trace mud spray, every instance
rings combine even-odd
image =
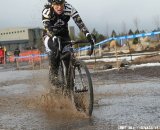
[[[43,91],[39,91],[38,93],[34,93],[26,103],[27,107],[36,109],[40,109],[47,114],[48,117],[51,118],[88,118],[85,113],[84,113],[77,111],[76,107],[75,106],[68,97],[61,94],[61,92],[55,93],[55,91],[51,91],[52,89],[56,87],[50,85],[48,78],[48,71],[41,70],[42,72],[35,73],[35,71],[32,76],[33,76],[31,84],[33,88],[37,87],[37,85],[41,84],[42,88]],[[31,89],[30,91],[32,91]]]

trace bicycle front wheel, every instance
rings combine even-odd
[[[77,110],[82,111],[86,113],[86,115],[90,116],[92,115],[93,107],[94,98],[93,91],[93,87],[91,77],[88,69],[84,62],[79,60],[76,60],[73,71],[75,72],[73,74],[72,72],[74,78],[73,89],[72,87],[73,92],[73,96],[75,105],[77,109]]]

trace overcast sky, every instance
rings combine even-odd
[[[94,27],[100,33],[106,34],[106,33],[110,32],[114,29],[117,32],[123,32],[121,31],[132,29],[134,32],[135,28],[134,19],[137,19],[138,23],[138,28],[141,29],[148,31],[153,30],[156,26],[155,22],[157,18],[160,23],[160,1],[160,0],[68,0],[68,3],[72,4],[77,10],[88,28],[91,32],[92,31]],[[42,27],[41,14],[43,7],[43,5],[48,1],[46,0],[0,0],[0,29],[4,28],[17,27]],[[71,18],[69,25],[73,25],[76,26]]]

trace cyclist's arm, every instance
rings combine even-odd
[[[49,6],[48,4],[48,6],[46,5],[42,12],[42,20],[44,28],[48,31],[49,29],[50,31],[51,26],[50,22],[51,14],[51,10]]]
[[[76,9],[72,7],[72,17],[75,22],[79,28],[85,35],[91,44],[91,50],[89,54],[90,55],[92,55],[94,48],[94,43],[95,43],[92,36],[89,32],[81,18]]]
[[[90,33],[89,32],[87,28],[81,18],[79,14],[75,8],[73,6],[72,8],[72,14],[71,15],[74,21],[79,28],[85,35],[86,36],[88,36],[86,35]]]

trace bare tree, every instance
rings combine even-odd
[[[140,30],[137,28],[139,28],[139,24],[140,20],[139,21],[138,17],[135,17],[133,21],[134,24],[136,28],[136,30]]]
[[[160,19],[159,15],[155,15],[157,16],[154,16],[153,21],[155,25],[155,26],[157,30],[160,26]]]
[[[109,37],[109,26],[107,22],[106,25],[106,36]]]
[[[127,32],[126,27],[126,23],[123,21],[121,25],[122,25],[122,34],[125,34],[126,36]]]
[[[139,22],[140,22],[138,18],[139,17],[135,17],[133,21],[134,24],[136,28],[135,34],[138,34],[139,32]],[[135,44],[139,43],[139,38],[134,38],[133,40],[133,44]]]
[[[154,16],[154,17],[153,21],[154,19],[154,23],[157,31],[158,29],[159,31],[160,23],[160,19],[159,15]],[[157,35],[157,41],[159,41],[160,37],[160,35]]]

